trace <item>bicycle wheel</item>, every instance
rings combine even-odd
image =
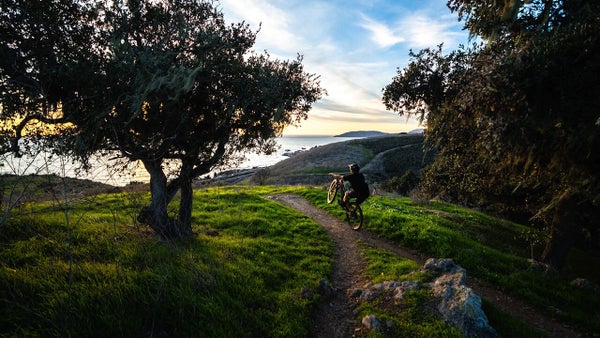
[[[346,219],[348,223],[353,229],[354,230],[359,230],[363,223],[363,213],[361,208],[359,204],[355,203],[350,203],[346,212]]]
[[[330,204],[334,201],[338,190],[338,186],[337,181],[335,178],[331,183],[328,190],[327,197],[327,203]]]

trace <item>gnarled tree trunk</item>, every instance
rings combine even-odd
[[[192,184],[193,178],[192,169],[192,165],[184,162],[182,166],[179,178],[180,198],[180,202],[178,219],[180,226],[188,229],[191,234],[191,225],[192,217],[191,217],[193,201],[193,191]]]
[[[167,239],[172,238],[179,238],[186,237],[192,234],[190,222],[186,225],[173,219],[169,218],[167,211],[167,206],[172,198],[167,189],[167,179],[162,169],[162,161],[143,161],[145,167],[150,175],[151,202],[149,206],[143,207],[138,216],[138,221],[148,225],[158,234],[162,237]]]

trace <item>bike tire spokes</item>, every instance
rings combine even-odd
[[[346,213],[346,219],[348,223],[354,230],[359,230],[363,223],[363,215],[362,210],[358,204],[354,203],[350,203],[348,206]]]
[[[338,190],[338,186],[337,181],[335,178],[331,183],[328,190],[327,197],[327,203],[330,204],[334,201]]]

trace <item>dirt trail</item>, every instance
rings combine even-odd
[[[360,323],[354,318],[354,305],[347,296],[347,290],[363,286],[367,281],[363,274],[366,264],[360,253],[359,240],[371,246],[388,250],[423,265],[426,258],[413,251],[402,248],[392,243],[382,239],[365,230],[354,231],[347,224],[324,211],[313,206],[306,200],[299,196],[291,194],[280,194],[267,197],[290,207],[306,215],[322,226],[334,242],[334,270],[329,282],[334,290],[334,294],[328,301],[321,304],[314,315],[312,337],[351,337],[360,332]],[[554,337],[578,337],[582,336],[569,328],[538,313],[523,303],[504,294],[494,289],[483,285],[472,278],[467,278],[467,284],[477,294],[490,302],[497,308],[522,320]]]

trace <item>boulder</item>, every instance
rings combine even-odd
[[[422,270],[433,275],[433,279],[428,283],[422,284],[415,281],[387,281],[375,284],[366,284],[363,288],[349,289],[347,296],[359,302],[373,301],[380,298],[384,303],[386,299],[396,302],[402,301],[406,292],[420,289],[426,287],[430,289],[434,302],[434,308],[445,321],[458,329],[467,337],[499,337],[498,333],[490,326],[487,318],[481,307],[481,298],[465,285],[466,270],[458,265],[451,259],[432,259],[426,261]],[[381,332],[382,324],[378,318],[372,315],[368,315],[362,318],[362,326],[369,330]]]
[[[433,296],[438,300],[437,309],[441,316],[449,323],[460,330],[467,337],[498,337],[497,332],[490,326],[487,318],[481,307],[481,298],[465,285],[466,274],[466,270],[451,260],[447,259],[432,259],[427,260],[424,266],[424,270],[433,273],[437,276],[427,285],[431,288]]]
[[[364,317],[363,318],[361,322],[364,328],[368,330],[372,330],[376,332],[382,332],[383,330],[383,326],[380,321],[376,316],[372,315],[368,315]]]

